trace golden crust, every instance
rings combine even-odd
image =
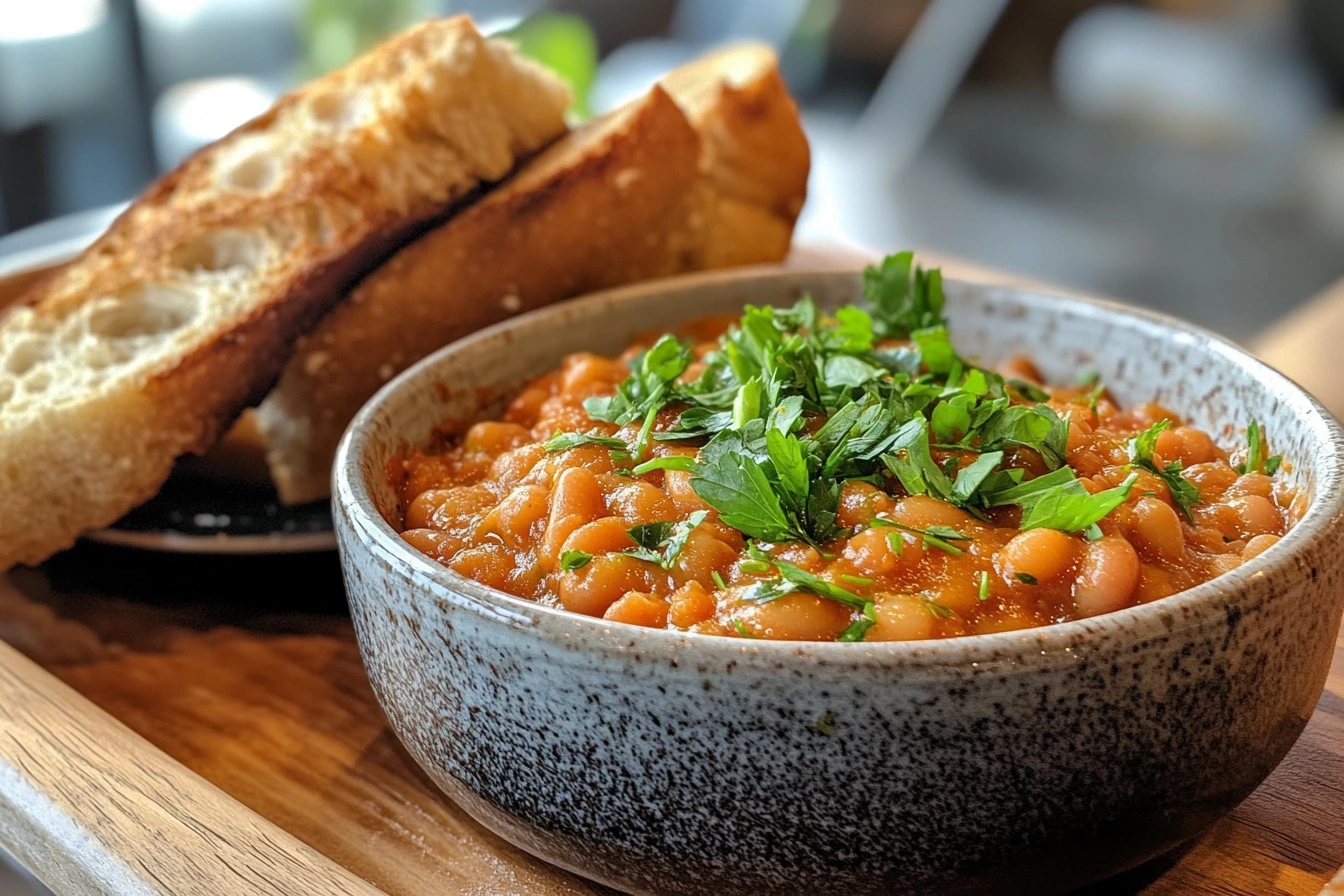
[[[386,380],[439,347],[511,315],[597,289],[688,271],[781,260],[787,253],[796,217],[804,200],[809,163],[807,141],[769,48],[747,45],[720,52],[676,71],[643,99],[565,138],[523,168],[510,180],[400,252],[368,278],[303,340],[276,387],[257,410],[257,422],[268,450],[271,473],[283,499],[292,503],[320,499],[329,493],[330,466],[339,438],[356,411]]]
[[[415,230],[562,133],[568,93],[554,76],[516,57],[508,46],[482,38],[468,18],[426,22],[279,101],[273,109],[198,153],[152,187],[77,259],[40,284],[0,324],[0,566],[42,560],[88,529],[109,523],[156,492],[180,454],[207,449],[246,404],[258,400],[274,381],[293,344],[350,285]]]

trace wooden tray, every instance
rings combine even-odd
[[[59,893],[344,894],[591,894],[608,892],[531,858],[479,827],[434,788],[399,746],[368,689],[347,615],[335,556],[198,558],[134,553],[85,544],[38,568],[0,576],[0,637],[14,646],[0,645],[0,841]],[[1184,851],[1089,891],[1098,894],[1317,894],[1344,863],[1344,642],[1340,644],[1327,689],[1302,739],[1270,779],[1236,810]]]

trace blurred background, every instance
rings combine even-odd
[[[470,12],[486,30],[512,32],[527,52],[562,71],[581,98],[576,114],[599,114],[644,90],[659,74],[718,43],[751,37],[777,46],[813,143],[813,177],[798,239],[884,250],[918,246],[1059,284],[1169,310],[1245,341],[1344,273],[1344,0],[511,0],[0,0],[0,257],[98,227],[156,175],[265,108],[280,91],[343,62],[391,30],[426,16]],[[0,856],[0,895],[45,892]]]
[[[384,34],[422,17],[468,11],[489,31],[512,31],[528,52],[560,68],[584,99],[577,113],[600,113],[643,90],[659,73],[719,42],[752,37],[778,46],[813,142],[814,173],[799,239],[887,249],[920,246],[1057,283],[1170,310],[1244,340],[1344,273],[1344,3],[1339,0],[1015,0],[477,0],[0,0],[0,235],[0,253],[15,251],[106,219],[108,205],[123,201],[194,149],[264,109],[279,92],[348,58]],[[32,225],[80,212],[86,214],[15,234]]]

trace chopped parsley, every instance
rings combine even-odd
[[[1158,436],[1170,426],[1169,420],[1161,420],[1130,440],[1128,448],[1130,460],[1134,466],[1144,468],[1158,475],[1168,487],[1173,501],[1188,521],[1193,523],[1194,519],[1190,508],[1200,502],[1199,489],[1182,475],[1183,466],[1181,460],[1173,460],[1162,466],[1157,465],[1154,454]]]
[[[879,517],[872,520],[872,525],[879,527],[889,527],[919,535],[926,547],[932,547],[956,556],[964,555],[964,550],[951,542],[958,541],[972,541],[971,537],[945,525],[935,525],[922,529],[895,521]],[[899,542],[899,533],[889,533],[888,538],[890,544],[892,535],[896,535]],[[899,556],[902,551],[893,547],[893,551]]]
[[[1070,533],[1088,530],[1127,499],[1137,478],[1137,474],[1132,472],[1119,486],[1093,494],[1089,493],[1069,467],[1062,467],[1052,472],[985,496],[989,506],[1017,505],[1024,509],[1020,529],[1051,528]]]
[[[1258,472],[1264,467],[1264,445],[1258,421],[1252,419],[1246,428],[1246,436],[1248,444],[1247,454],[1244,462],[1235,466],[1235,471],[1239,474]]]
[[[584,401],[584,408],[591,418],[620,425],[646,418],[666,404],[674,383],[689,366],[691,358],[690,346],[670,335],[664,335],[649,350],[636,357],[630,364],[632,373],[618,388],[614,396],[590,397]]]
[[[1237,473],[1243,475],[1250,473],[1262,472],[1272,476],[1278,471],[1282,463],[1282,458],[1278,455],[1265,457],[1266,441],[1261,428],[1257,420],[1252,419],[1248,425],[1246,431],[1248,446],[1245,460],[1234,468]]]
[[[956,614],[949,608],[932,600],[926,600],[925,604],[931,615],[938,619],[943,619],[954,618]]]
[[[678,522],[660,521],[635,526],[626,531],[633,546],[618,553],[658,565],[664,569],[672,570],[689,539],[690,533],[706,519],[709,511],[701,510],[692,513],[687,519]],[[594,554],[577,550],[565,550],[560,557],[560,571],[568,572],[581,568],[593,560]],[[715,578],[720,588],[725,587],[716,571]]]
[[[636,546],[622,552],[627,555],[656,564],[665,569],[672,569],[688,541],[691,532],[707,518],[708,511],[700,510],[692,513],[686,520],[678,522],[661,521],[638,525],[629,529],[627,533]]]
[[[588,398],[583,404],[591,419],[638,429],[632,443],[596,434],[560,433],[545,444],[549,452],[593,443],[623,454],[634,477],[660,470],[690,473],[690,486],[725,524],[764,544],[801,542],[817,548],[854,530],[837,524],[842,486],[857,479],[895,496],[925,495],[953,505],[984,521],[995,508],[1017,507],[1022,529],[1049,528],[1099,539],[1099,522],[1130,498],[1141,467],[1162,478],[1187,520],[1200,495],[1177,461],[1159,464],[1154,450],[1165,420],[1136,435],[1128,445],[1132,469],[1120,484],[1092,495],[1067,462],[1070,415],[1051,407],[1052,394],[1031,382],[1007,379],[959,355],[949,334],[940,272],[921,268],[908,251],[866,268],[862,277],[866,305],[823,313],[808,296],[788,307],[749,307],[697,364],[698,376],[685,376],[694,358],[691,344],[667,334],[630,362],[630,374],[610,396]],[[800,590],[844,604],[857,614],[846,639],[860,640],[872,624],[869,599],[754,548],[739,569],[756,579],[743,589],[747,601],[766,602]],[[670,569],[699,517],[681,524],[657,523],[632,529],[629,554]],[[909,532],[930,548],[961,556],[970,537],[945,525],[918,529],[878,517],[871,525],[891,527],[887,544],[899,556]],[[1260,424],[1251,421],[1245,470],[1276,471],[1282,461],[1265,455]],[[700,448],[698,456],[647,457],[653,442],[684,442]],[[1093,391],[1072,400],[1094,406],[1105,389],[1095,373],[1079,380]],[[874,583],[853,575],[840,581],[861,589]],[[989,595],[987,572],[977,582],[983,598]]]
[[[542,445],[546,453],[555,453],[585,446],[600,446],[624,453],[629,450],[627,444],[619,438],[605,436],[595,433],[556,433]]]
[[[858,618],[839,634],[835,639],[840,642],[856,642],[864,640],[868,632],[877,622],[875,605],[871,602],[867,602]]]
[[[743,601],[755,603],[767,603],[797,592],[805,592],[833,601],[862,612],[872,603],[866,598],[806,571],[794,564],[774,558],[753,544],[747,546],[754,565],[751,571],[764,574],[774,571],[774,577],[762,579],[750,586],[742,596]],[[745,562],[741,566],[745,569],[749,563]]]
[[[575,550],[567,550],[562,552],[560,559],[560,567],[562,572],[569,572],[580,568],[588,564],[593,559],[594,555],[583,551]]]
[[[640,476],[656,470],[669,470],[687,472],[695,470],[695,461],[690,457],[674,455],[651,459],[635,466],[632,471],[633,475]]]

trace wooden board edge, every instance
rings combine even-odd
[[[0,842],[38,877],[56,892],[90,894],[264,894],[275,896],[300,893],[375,896],[382,892],[264,819],[166,755],[8,645],[0,644]]]

